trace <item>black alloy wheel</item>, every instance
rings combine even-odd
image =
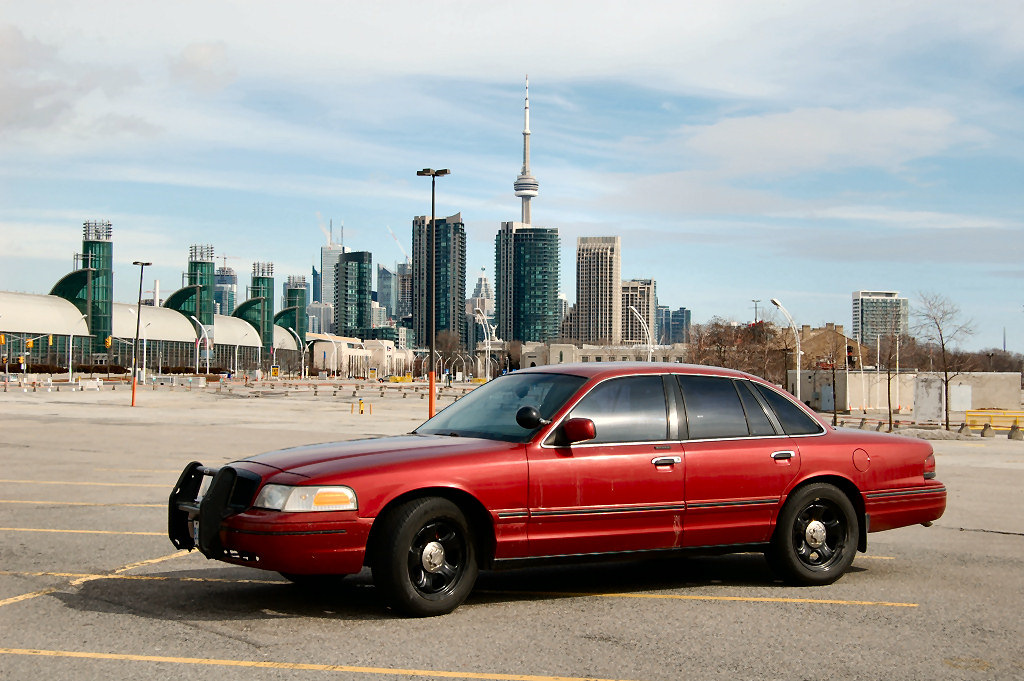
[[[371,567],[374,580],[388,604],[398,611],[415,616],[433,616],[451,612],[467,598],[473,587],[478,573],[475,546],[468,522],[460,508],[448,499],[428,497],[409,501],[395,508],[384,517],[372,551]]]
[[[835,486],[824,483],[814,483],[798,489],[784,505],[767,556],[774,569],[789,582],[806,585],[827,585],[839,579],[855,558],[859,528],[857,515],[848,497]]]

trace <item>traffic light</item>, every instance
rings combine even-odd
[[[112,344],[112,336],[107,336],[104,342],[106,348],[110,348]]]
[[[31,350],[34,346],[34,339],[28,339],[26,342],[26,347]]]
[[[6,339],[5,334],[0,334],[0,345],[5,345],[6,343]]]
[[[53,335],[51,334],[49,334],[48,339],[48,345],[51,346],[53,345]]]

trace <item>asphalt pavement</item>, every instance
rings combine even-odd
[[[411,386],[350,385],[290,391],[237,387],[223,391],[141,390],[132,409],[128,390],[0,392],[0,679],[141,679],[215,676],[219,679],[481,679],[533,681],[591,679],[1023,679],[1024,664],[1024,442],[1001,438],[934,442],[939,477],[950,491],[947,513],[930,528],[917,526],[869,535],[869,553],[859,554],[850,572],[830,587],[794,588],[775,581],[759,554],[540,568],[483,574],[469,600],[449,616],[425,619],[399,618],[383,607],[366,572],[333,584],[301,589],[273,573],[228,565],[176,551],[166,537],[166,498],[181,469],[192,459],[214,465],[263,451],[309,443],[408,432],[426,418],[427,400]],[[463,392],[458,386],[441,398],[441,407]]]

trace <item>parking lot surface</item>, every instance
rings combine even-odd
[[[128,392],[0,392],[0,678],[148,679],[215,675],[219,679],[472,679],[521,680],[580,679],[1024,679],[1024,442],[1000,439],[935,442],[939,477],[950,491],[947,513],[931,529],[918,526],[869,535],[869,549],[836,584],[815,588],[788,587],[774,580],[760,554],[550,567],[483,574],[468,601],[451,615],[426,619],[401,619],[381,606],[368,573],[310,588],[295,586],[276,574],[209,561],[197,553],[176,552],[166,537],[166,499],[183,466],[192,459],[213,465],[278,447],[406,432],[425,419],[427,406],[420,394],[365,387],[354,397],[352,389],[290,392],[289,396],[142,390],[133,409]]]

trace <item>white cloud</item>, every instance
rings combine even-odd
[[[818,108],[755,116],[728,118],[708,126],[688,128],[687,149],[710,160],[716,169],[728,175],[776,175],[812,171],[834,171],[852,168],[877,168],[896,172],[907,162],[941,153],[961,144],[981,144],[989,139],[984,132],[962,123],[946,111],[921,108],[882,109],[862,111],[845,111],[832,108]]]
[[[203,93],[209,93],[219,91],[235,80],[237,74],[234,66],[228,58],[227,45],[221,41],[216,42],[196,43],[189,44],[170,65],[171,75],[176,79],[185,83]]]

